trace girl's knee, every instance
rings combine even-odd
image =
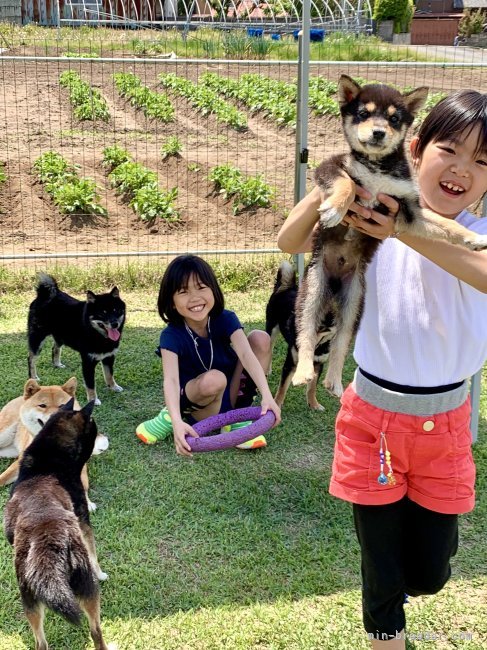
[[[271,347],[271,338],[265,331],[261,330],[254,330],[249,333],[248,338],[249,343],[255,355],[261,354],[265,354],[269,352]]]
[[[210,397],[219,395],[223,393],[227,384],[227,380],[224,373],[216,369],[212,369],[203,374],[200,378],[199,390],[203,397]]]

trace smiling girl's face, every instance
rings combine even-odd
[[[471,130],[463,140],[455,142],[438,141],[429,143],[425,148],[421,159],[416,158],[414,154],[417,137],[411,141],[411,151],[414,162],[418,170],[417,175],[422,205],[447,218],[455,218],[460,212],[478,201],[487,192],[487,152],[483,150],[479,151],[480,130],[477,126]]]
[[[187,286],[183,286],[173,294],[174,307],[179,314],[186,322],[190,326],[206,325],[210,313],[215,304],[215,300],[212,290],[206,285],[193,273],[188,279]]]

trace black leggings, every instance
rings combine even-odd
[[[426,509],[405,497],[398,502],[382,506],[353,505],[355,527],[361,549],[362,594],[363,620],[366,631],[383,640],[394,635],[405,628],[404,599],[406,594],[413,596],[438,593],[451,575],[450,560],[456,553],[458,546],[458,516],[439,513]]]

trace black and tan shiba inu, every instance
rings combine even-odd
[[[52,355],[53,364],[57,367],[64,367],[61,361],[61,347],[66,345],[80,353],[82,364],[82,369],[88,400],[94,400],[96,405],[100,404],[95,387],[95,367],[101,361],[106,384],[112,390],[118,392],[124,390],[114,381],[113,372],[115,355],[118,351],[125,320],[125,304],[120,298],[118,288],[114,287],[109,293],[97,295],[88,290],[86,301],[80,301],[61,291],[53,278],[47,275],[41,275],[37,288],[37,297],[30,305],[28,319],[28,340],[29,354],[28,359],[29,377],[37,379],[36,361],[45,339],[51,335],[54,340]]]
[[[266,331],[271,337],[272,349],[280,332],[288,346],[286,356],[282,370],[280,384],[274,399],[281,408],[296,368],[298,356],[296,334],[295,306],[298,289],[295,271],[290,262],[284,261],[280,264],[273,291],[266,306]],[[316,388],[325,362],[328,358],[330,341],[335,332],[332,319],[329,314],[328,319],[321,323],[318,331],[317,342],[313,355],[314,371],[313,379],[307,384],[307,402],[310,408],[317,410],[324,410],[317,399]]]
[[[19,475],[5,509],[4,526],[7,539],[14,547],[16,573],[24,610],[36,640],[36,650],[48,650],[43,627],[44,610],[46,606],[75,624],[79,624],[82,610],[88,617],[91,635],[97,650],[109,650],[103,639],[100,622],[99,580],[108,577],[100,569],[97,558],[93,533],[90,525],[87,501],[81,478],[81,470],[92,454],[97,434],[97,427],[91,416],[94,405],[93,400],[80,411],[73,411],[74,402],[74,397],[51,417],[25,451],[20,463]]]
[[[358,326],[363,307],[366,268],[380,244],[379,240],[340,224],[356,196],[356,183],[368,190],[374,198],[364,205],[382,211],[375,196],[381,192],[395,197],[400,206],[395,222],[395,234],[409,232],[420,237],[442,240],[474,250],[487,249],[487,236],[481,236],[467,230],[452,220],[448,220],[420,207],[418,189],[412,175],[404,147],[406,133],[427,96],[428,89],[423,87],[404,94],[386,85],[372,84],[362,87],[346,75],[342,75],[337,86],[344,134],[351,149],[348,153],[332,156],[319,165],[315,173],[315,181],[325,194],[326,200],[320,207],[320,218],[314,233],[312,258],[308,266],[296,300],[297,345],[299,352],[298,364],[293,379],[293,385],[311,382],[314,376],[313,356],[321,323],[331,318],[336,328],[336,334],[331,340],[327,372],[323,384],[333,394],[339,396],[343,393],[342,370],[351,339]]]

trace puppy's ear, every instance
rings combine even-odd
[[[116,298],[119,298],[119,291],[117,286],[113,287],[110,293],[110,295]]]
[[[70,400],[60,407],[60,410],[69,411],[75,410],[74,409],[74,403],[75,401],[73,396]]]
[[[355,99],[361,90],[361,86],[355,82],[352,78],[347,75],[341,74],[338,84],[338,99],[340,106],[350,103],[354,99]]]
[[[24,392],[23,396],[25,401],[31,397],[41,389],[41,387],[35,379],[29,379],[24,386]]]
[[[71,396],[74,397],[76,392],[77,386],[77,381],[76,377],[71,377],[65,384],[61,386],[64,392],[65,392]]]
[[[92,400],[86,404],[81,410],[81,412],[87,419],[91,418],[95,404],[95,400]]]
[[[88,290],[86,296],[87,294],[87,302],[92,303],[95,301],[96,297],[94,293],[92,291]]]
[[[411,114],[416,115],[418,111],[422,108],[428,96],[429,88],[427,87],[419,87],[412,91],[403,95],[404,101],[408,109]]]

